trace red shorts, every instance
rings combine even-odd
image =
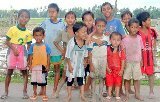
[[[106,85],[109,86],[121,86],[122,82],[122,76],[116,75],[112,73],[108,74],[107,72],[106,77]]]
[[[141,68],[142,74],[151,75],[155,74],[154,73],[154,69],[153,66],[146,66],[148,67],[143,67]]]

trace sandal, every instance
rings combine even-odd
[[[34,95],[29,98],[32,100],[36,100],[37,99],[37,95]]]
[[[103,92],[102,96],[105,97],[107,97],[107,92]]]
[[[106,102],[111,102],[111,97],[109,96],[106,97]]]
[[[48,101],[48,95],[47,97],[46,95],[42,97],[43,102],[44,101]]]
[[[3,94],[1,97],[1,99],[7,99],[8,97],[8,95],[7,94]]]
[[[29,97],[29,96],[25,91],[23,94],[23,99],[28,99]]]
[[[121,102],[121,98],[120,97],[116,97],[116,102]]]

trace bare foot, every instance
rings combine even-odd
[[[68,96],[67,98],[67,102],[71,102],[71,96]]]
[[[135,96],[136,99],[142,101],[144,101],[143,97],[139,96]]]
[[[87,102],[86,98],[84,96],[80,96],[81,102]]]

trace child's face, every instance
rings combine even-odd
[[[29,20],[30,19],[28,13],[24,12],[22,12],[19,17],[18,20],[19,24],[25,26]]]
[[[121,41],[121,37],[118,35],[113,35],[111,39],[110,40],[111,43],[113,47],[118,47],[120,45]]]
[[[132,17],[128,14],[124,15],[124,17],[122,18],[122,22],[127,26],[128,26],[128,23],[129,21]]]
[[[42,32],[35,32],[33,36],[36,41],[36,43],[42,43],[42,41],[44,38],[44,36]]]
[[[106,26],[105,22],[101,21],[100,21],[98,22],[97,22],[95,26],[96,26],[96,32],[99,34],[103,34],[104,31]]]
[[[143,26],[146,26],[144,27],[149,28],[151,24],[151,18],[149,18],[144,22],[142,22]]]
[[[53,20],[57,18],[58,14],[57,10],[54,8],[48,8],[48,12],[50,19],[51,19]]]
[[[113,13],[112,7],[111,9],[110,5],[106,4],[108,5],[103,6],[102,8],[102,12],[105,17],[108,17],[112,16],[112,11]]]
[[[74,15],[72,14],[70,14],[66,16],[65,20],[68,26],[69,25],[73,25],[75,23],[76,19]]]
[[[94,24],[94,20],[90,14],[88,14],[84,16],[84,21],[83,21],[86,25],[88,29],[91,29],[92,28]]]
[[[136,36],[138,31],[139,25],[138,23],[132,23],[129,27],[129,31],[130,33],[129,34],[133,36],[134,36],[135,34]]]
[[[83,27],[79,29],[76,33],[76,37],[77,36],[82,39],[85,40],[87,36],[87,28],[88,27],[84,26]]]

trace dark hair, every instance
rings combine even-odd
[[[132,18],[132,13],[128,10],[124,10],[126,11],[123,11],[121,15],[121,18],[122,20],[125,15],[130,15]]]
[[[75,33],[76,32],[83,27],[86,26],[83,22],[76,22],[73,26],[73,32]]]
[[[145,11],[140,13],[135,17],[139,20],[139,24],[141,27],[142,25],[143,27],[142,22],[145,22],[149,17],[150,19],[150,14],[147,12]]]
[[[86,15],[90,15],[94,20],[94,14],[90,11],[85,11],[82,15],[82,19],[84,22],[84,16]]]
[[[45,30],[41,27],[35,27],[33,31],[33,35],[34,37],[34,33],[39,32],[41,32],[44,36],[45,34]]]
[[[129,28],[133,23],[135,23],[139,24],[139,21],[135,18],[131,18],[128,23]]]
[[[102,4],[101,8],[101,12],[102,12],[102,8],[107,5],[108,5],[112,8],[110,9],[113,9],[113,6],[110,4],[112,3],[106,2]]]
[[[52,3],[48,5],[48,8],[52,8],[56,9],[57,12],[59,12],[59,8],[57,4],[56,3]]]
[[[18,19],[22,13],[25,12],[28,14],[28,15],[30,19],[30,12],[26,9],[21,9],[20,11],[19,9],[18,15]]]
[[[105,23],[106,25],[106,20],[102,18],[96,18],[95,22],[95,26],[99,21],[100,23],[100,21]]]
[[[70,11],[65,14],[65,18],[69,15],[71,14],[72,16],[73,14],[76,20],[76,14],[72,11]]]
[[[120,36],[121,40],[122,39],[122,35],[120,33],[116,32],[112,32],[110,35],[110,39],[111,39],[113,35]]]

